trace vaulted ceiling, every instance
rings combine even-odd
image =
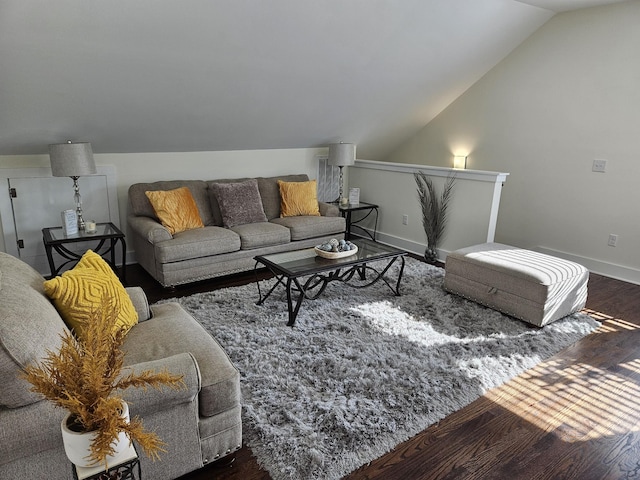
[[[0,4],[0,155],[45,153],[49,144],[69,140],[91,142],[96,153],[202,151],[317,147],[340,141],[357,143],[359,158],[382,159],[429,121],[557,12],[614,2],[619,0],[100,0],[3,0]]]

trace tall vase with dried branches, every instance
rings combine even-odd
[[[106,464],[107,457],[115,453],[114,446],[122,431],[129,440],[136,440],[148,456],[155,459],[163,449],[164,443],[155,433],[145,430],[139,417],[126,420],[122,415],[123,403],[122,393],[127,387],[156,388],[167,386],[176,389],[183,388],[182,376],[172,374],[166,371],[158,372],[147,370],[140,372],[126,372],[122,347],[127,330],[115,328],[118,312],[107,298],[103,298],[100,308],[93,312],[85,327],[86,341],[81,341],[67,331],[62,338],[62,344],[57,352],[49,351],[41,362],[26,367],[23,376],[32,386],[32,390],[40,393],[55,405],[66,409],[70,414],[66,423],[68,428],[77,432],[93,432],[88,461],[94,464]]]
[[[422,171],[414,172],[421,209],[423,226],[427,237],[427,247],[425,251],[425,260],[430,263],[435,263],[437,260],[437,248],[444,233],[447,221],[448,208],[456,178],[455,173],[448,175],[443,188],[442,194],[439,197],[431,178]]]

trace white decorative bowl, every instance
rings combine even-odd
[[[347,257],[355,254],[358,250],[357,245],[355,248],[348,251],[336,252],[330,252],[322,250],[316,246],[314,248],[316,255],[324,258],[331,259],[337,259]]]

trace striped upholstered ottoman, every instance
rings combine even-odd
[[[445,290],[465,297],[514,317],[538,326],[543,326],[584,308],[587,296],[588,270],[579,264],[552,256],[497,243],[487,243],[464,248],[451,253],[446,257],[444,286]]]

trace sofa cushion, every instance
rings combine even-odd
[[[231,183],[214,183],[210,186],[218,202],[222,218],[223,226],[228,228],[245,224],[263,222],[267,221],[264,211],[256,179],[251,179],[243,182]]]
[[[295,174],[293,175],[275,177],[258,177],[257,179],[264,210],[268,220],[280,217],[281,205],[280,189],[277,182],[279,180],[287,182],[304,182],[310,180],[306,174]]]
[[[286,217],[273,219],[270,223],[281,225],[290,229],[291,241],[295,241],[335,234],[341,234],[345,232],[346,224],[344,217],[304,216],[296,216],[292,217]]]
[[[156,261],[160,263],[168,263],[181,261],[190,259],[238,251],[241,246],[240,238],[235,232],[221,227],[209,226],[204,228],[189,230],[176,234],[174,238],[155,244]]]
[[[239,373],[217,341],[176,302],[151,305],[153,318],[137,325],[127,336],[123,349],[125,353],[125,364],[129,365],[169,357],[180,353],[189,352],[196,358],[201,375],[202,386],[199,396],[199,404],[200,414],[204,416],[212,416],[238,405],[240,401]]]
[[[275,245],[290,243],[291,237],[289,229],[283,226],[267,222],[256,223],[241,225],[231,228],[240,238],[242,250],[246,250]]]
[[[303,215],[309,215],[320,216],[317,194],[317,184],[316,180],[304,182],[286,182],[278,179],[278,185],[280,189],[281,203],[281,211],[280,216],[285,217]]]
[[[128,192],[130,214],[137,216],[144,216],[159,220],[149,200],[145,194],[146,191],[150,191],[171,190],[182,187],[188,187],[198,208],[201,220],[205,226],[214,224],[209,197],[208,187],[206,182],[201,180],[173,180],[171,181],[162,181],[147,183],[137,183],[130,186]]]
[[[194,199],[188,187],[181,187],[173,190],[146,191],[145,194],[152,205],[157,216],[164,227],[167,228],[172,235],[189,229],[200,228],[204,226]]]
[[[53,300],[56,307],[68,326],[72,329],[80,340],[85,340],[84,324],[92,319],[93,314],[101,307],[104,295],[108,298],[117,314],[116,327],[129,329],[138,322],[138,314],[129,296],[120,281],[111,268],[102,257],[89,249],[73,269],[65,272],[60,276],[44,282],[45,293]]]
[[[8,254],[0,251],[0,376],[2,383],[0,390],[0,405],[11,408],[16,408],[42,400],[43,396],[30,391],[30,384],[18,376],[24,367],[35,362],[40,362],[45,356],[47,350],[56,351],[61,347],[61,335],[68,331],[56,310],[44,293],[43,286],[44,278],[27,264]]]
[[[216,194],[213,185],[221,183],[225,184],[234,183],[238,183],[250,180],[250,178],[238,178],[236,179],[219,179],[208,181],[206,182],[208,190],[208,196],[210,207],[212,214],[212,224],[218,226],[223,226],[223,222],[222,215]]]

